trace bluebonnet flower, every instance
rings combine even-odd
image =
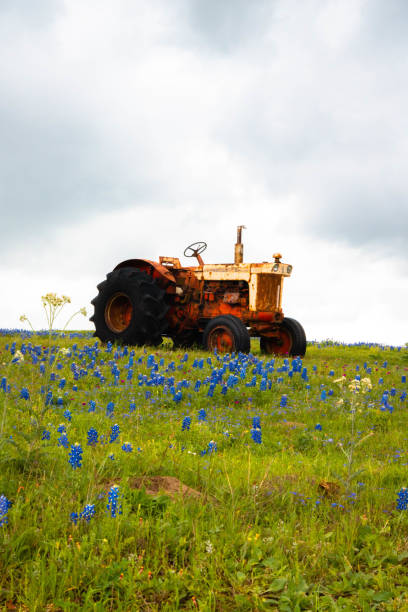
[[[406,383],[406,375],[402,375],[401,377],[401,381],[402,383]]]
[[[70,423],[72,419],[72,415],[70,411],[69,410],[65,410],[63,414],[64,418],[66,418]]]
[[[68,448],[69,446],[69,442],[67,436],[65,432],[64,431],[58,439],[58,446],[63,446],[64,448]]]
[[[1,495],[0,498],[0,526],[1,526],[8,523],[8,511],[12,504],[11,503],[7,498],[5,495]]]
[[[251,437],[254,442],[258,444],[261,444],[262,442],[262,433],[260,428],[251,429]]]
[[[125,452],[132,452],[133,448],[132,446],[129,442],[125,442],[122,446],[122,450]]]
[[[58,433],[62,433],[66,432],[66,428],[65,424],[60,424],[57,429],[57,430]]]
[[[182,422],[182,431],[187,430],[189,430],[191,425],[191,417],[189,416],[185,416]]]
[[[78,521],[79,516],[78,513],[74,512],[73,511],[70,515],[70,519],[76,526]]]
[[[201,421],[206,421],[207,419],[207,415],[205,409],[200,409],[198,413],[198,420]]]
[[[280,407],[285,407],[287,404],[287,395],[282,395],[281,398],[280,403]]]
[[[252,428],[255,429],[260,429],[261,427],[260,417],[258,416],[254,416],[252,420]]]
[[[120,433],[120,429],[118,424],[116,424],[112,426],[110,436],[109,442],[112,443],[118,439]]]
[[[30,399],[30,395],[28,389],[24,387],[21,390],[20,394],[20,398],[25,399],[23,400],[28,400]]]
[[[90,400],[89,403],[89,407],[88,412],[94,412],[96,407],[96,402],[94,400]]]
[[[1,384],[1,388],[5,393],[7,389],[7,379],[6,377],[2,377]]]
[[[84,509],[80,514],[80,518],[84,518],[88,523],[95,514],[95,508],[94,504],[87,504],[84,508]]]
[[[63,389],[64,389],[66,382],[67,381],[63,378],[59,381],[58,388]]]
[[[62,397],[58,397],[57,400],[57,404],[58,406],[62,406],[64,402],[63,403],[63,399]]]
[[[325,389],[322,389],[321,394],[321,400],[324,401],[326,400],[327,394]]]
[[[69,462],[73,469],[81,468],[82,464],[82,457],[83,451],[81,446],[79,443],[75,443],[75,444],[71,446],[71,450],[69,454]]]
[[[400,510],[406,510],[408,506],[408,490],[405,486],[398,492],[397,505],[397,509]]]
[[[173,399],[173,401],[177,402],[181,401],[182,397],[182,393],[183,392],[179,391],[178,392],[174,394]]]
[[[110,515],[113,518],[122,513],[121,505],[120,507],[119,502],[119,488],[116,484],[109,489],[108,498],[107,511]]]
[[[42,438],[40,439],[45,440],[50,440],[50,431],[46,430],[44,430],[42,434]]]
[[[87,435],[87,444],[93,446],[98,442],[98,433],[96,429],[92,427],[88,430]]]
[[[217,446],[216,442],[212,440],[212,441],[209,442],[207,451],[209,455],[210,454],[217,451]]]
[[[106,411],[107,416],[111,416],[113,414],[114,408],[114,403],[111,401],[107,404]]]
[[[47,406],[51,404],[52,400],[52,392],[49,390],[46,395],[45,405]]]
[[[322,427],[321,424],[317,423],[319,424],[316,424],[314,429],[320,431],[322,431]]]

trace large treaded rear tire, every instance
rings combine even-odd
[[[210,320],[204,330],[203,337],[203,345],[205,349],[212,351],[216,349],[220,352],[236,352],[249,353],[250,349],[250,337],[247,329],[243,322],[238,318],[232,315],[221,315]]]
[[[301,324],[296,320],[291,318],[285,317],[279,327],[281,333],[280,344],[274,338],[260,337],[260,347],[262,352],[269,354],[277,354],[304,357],[306,350],[306,334]]]
[[[165,317],[168,307],[165,301],[165,291],[159,287],[151,276],[136,268],[124,267],[115,270],[109,273],[104,281],[97,286],[99,293],[91,302],[94,306],[94,315],[89,319],[95,323],[95,331],[94,335],[104,342],[108,341],[131,345],[159,345],[162,341],[162,334],[168,325]]]

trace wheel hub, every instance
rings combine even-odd
[[[223,326],[219,326],[214,328],[210,333],[208,339],[208,348],[213,351],[215,348],[219,352],[233,352],[235,348],[235,343],[233,335],[228,328]]]
[[[133,309],[129,297],[124,293],[117,293],[111,297],[107,303],[105,309],[105,321],[110,330],[116,333],[121,333],[129,326],[132,316]]]

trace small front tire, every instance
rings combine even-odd
[[[296,356],[304,356],[306,351],[306,337],[305,332],[301,324],[295,319],[285,317],[279,327],[279,338],[260,337],[260,347],[262,352],[269,354]]]
[[[230,353],[235,352],[249,353],[250,349],[250,337],[247,329],[243,322],[238,318],[232,315],[222,315],[213,318],[208,322],[203,334],[203,342],[204,348],[212,352],[216,349],[219,352],[226,352]]]

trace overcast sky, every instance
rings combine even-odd
[[[292,278],[286,280],[283,301],[285,314],[301,321],[309,339],[331,338],[345,342],[370,341],[402,345],[408,341],[408,165],[408,4],[407,0],[106,0],[0,0],[0,277],[1,281],[0,328],[20,328],[19,315],[26,312],[37,328],[45,327],[39,297],[50,290],[70,295],[74,304],[65,313],[87,306],[96,293],[96,286],[119,261],[131,257],[181,256],[186,245],[202,239],[209,243],[204,258],[207,263],[232,261],[237,225],[244,224],[245,260],[255,261],[271,260],[273,251],[282,251],[284,261],[293,265]],[[91,324],[80,317],[72,326],[92,328]]]

